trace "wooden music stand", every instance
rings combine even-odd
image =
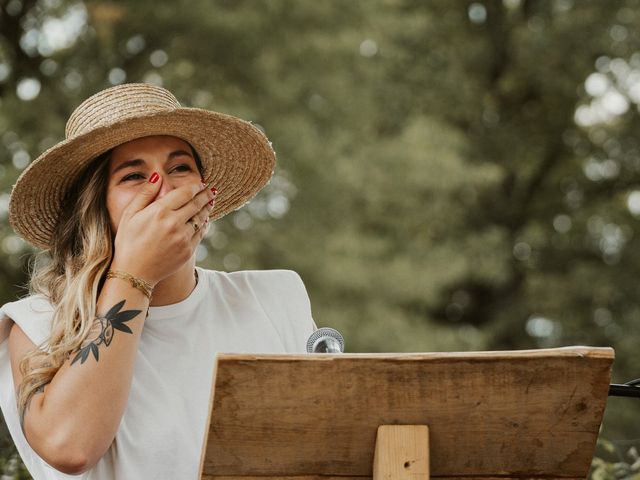
[[[585,478],[589,469],[607,397],[614,352],[609,348],[574,347],[524,351],[465,353],[302,355],[220,355],[217,360],[209,425],[202,456],[200,478],[210,480],[289,478],[293,480],[387,478],[427,479],[431,476],[461,480],[476,478]]]

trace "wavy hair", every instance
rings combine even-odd
[[[30,284],[30,294],[43,294],[54,307],[50,337],[46,344],[30,352],[21,360],[19,368],[23,378],[17,389],[17,403],[21,420],[32,396],[49,383],[70,355],[78,350],[90,334],[97,314],[96,309],[97,299],[113,256],[113,241],[114,237],[106,204],[111,150],[95,159],[72,186],[64,199],[62,211],[52,238],[51,248],[40,253],[33,265]],[[200,173],[204,171],[200,157],[190,144],[196,165]]]
[[[42,391],[73,352],[78,350],[90,333],[96,317],[97,298],[113,255],[113,234],[106,205],[110,151],[94,160],[74,184],[64,199],[62,211],[53,236],[51,248],[40,253],[33,263],[29,288],[31,294],[43,294],[54,307],[50,336],[46,344],[28,353],[20,362],[20,369],[23,379],[17,390],[17,405],[22,420],[30,400],[35,393]]]

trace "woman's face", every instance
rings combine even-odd
[[[170,136],[148,136],[119,145],[113,149],[110,160],[106,202],[114,234],[116,233],[123,211],[155,171],[162,177],[162,184],[156,199],[160,198],[173,189],[188,183],[201,183],[201,178],[192,149],[188,143],[178,138]]]

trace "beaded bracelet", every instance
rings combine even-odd
[[[145,295],[149,299],[151,299],[153,288],[149,283],[144,280],[122,271],[114,270],[109,270],[106,275],[106,279],[117,278],[128,281],[131,285],[133,287],[137,289]]]

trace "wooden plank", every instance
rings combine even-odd
[[[200,480],[280,480],[284,479],[289,480],[372,480],[372,477],[347,477],[339,476],[341,477],[315,475],[297,476],[227,476],[203,475]]]
[[[613,349],[575,347],[569,348],[511,352],[403,354],[289,355],[219,355],[213,400],[213,409],[202,473],[220,478],[228,475],[312,478],[316,474],[339,477],[371,477],[376,431],[379,425],[407,424],[430,425],[431,477],[540,477],[585,478],[590,464],[607,396]]]
[[[382,425],[378,427],[375,448],[373,468],[373,480],[429,480],[429,435],[428,426],[422,425]]]
[[[316,475],[294,476],[225,476],[203,475],[201,480],[372,480],[372,477],[360,476],[332,476]],[[584,477],[510,477],[508,476],[494,477],[435,477],[430,477],[440,480],[532,480],[584,480]]]

